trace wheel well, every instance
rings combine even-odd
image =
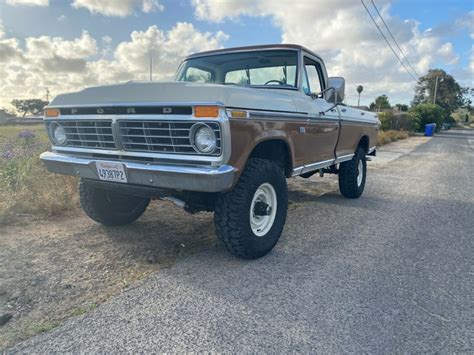
[[[282,140],[269,140],[260,143],[255,147],[250,155],[250,158],[259,158],[266,159],[274,161],[282,168],[284,172],[286,177],[290,177],[292,173],[292,161],[290,152],[290,148],[286,142]]]
[[[358,147],[362,147],[365,151],[367,153],[369,149],[369,140],[368,136],[363,136],[360,140],[358,146]]]

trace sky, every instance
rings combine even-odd
[[[136,80],[147,80],[149,76],[149,55],[153,56],[153,80],[170,80],[183,57],[191,53],[212,49],[259,44],[290,43],[304,45],[320,55],[324,59],[330,76],[342,76],[346,78],[346,102],[350,105],[357,104],[357,85],[365,86],[360,103],[367,105],[377,96],[386,94],[392,104],[411,102],[416,82],[406,71],[394,55],[365,10],[360,0],[71,0],[0,0],[0,107],[10,108],[11,99],[39,98],[46,99],[46,89],[52,96],[65,92],[77,91],[85,87]],[[443,68],[463,86],[474,87],[474,0],[373,0],[400,47],[402,54],[379,19],[378,24],[413,76],[422,76],[431,68]],[[371,0],[363,0],[375,18],[377,14]]]

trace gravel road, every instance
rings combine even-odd
[[[347,200],[335,192],[302,203],[291,209],[283,237],[270,255],[252,262],[235,259],[220,246],[192,256],[167,269],[158,272],[84,316],[72,319],[51,332],[37,336],[14,347],[12,351],[40,352],[61,351],[154,351],[281,352],[367,352],[374,353],[465,352],[474,351],[474,217],[474,131],[454,130],[437,136],[409,153],[386,150],[378,162],[371,163],[365,194],[359,200]]]

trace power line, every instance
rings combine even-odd
[[[371,2],[377,13],[391,37],[407,63],[417,77],[421,77],[420,76],[416,71],[408,59],[407,55],[405,54],[403,50],[398,43],[389,27],[388,26],[381,14],[374,1],[375,0],[371,0]]]
[[[393,47],[390,43],[385,35],[377,23],[375,19],[365,4],[363,0],[361,0],[361,2],[367,12],[377,28],[380,33],[392,51],[395,56],[406,71],[415,82],[418,82],[418,79],[414,77],[412,73],[411,73],[406,65],[400,58],[397,54]]]

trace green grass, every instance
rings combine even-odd
[[[44,323],[35,323],[31,324],[30,329],[29,328],[31,334],[33,335],[48,332],[52,330],[58,326],[60,324],[51,322],[46,322]]]
[[[47,217],[59,215],[72,208],[77,206],[77,180],[73,177],[51,174],[45,169],[39,158],[40,154],[49,149],[49,142],[43,125],[35,125],[33,126],[0,126],[0,225],[13,223],[20,217],[24,215]]]
[[[71,315],[74,316],[79,316],[87,313],[90,311],[94,310],[97,306],[96,304],[89,304],[89,305],[81,307],[76,308],[71,311]]]

